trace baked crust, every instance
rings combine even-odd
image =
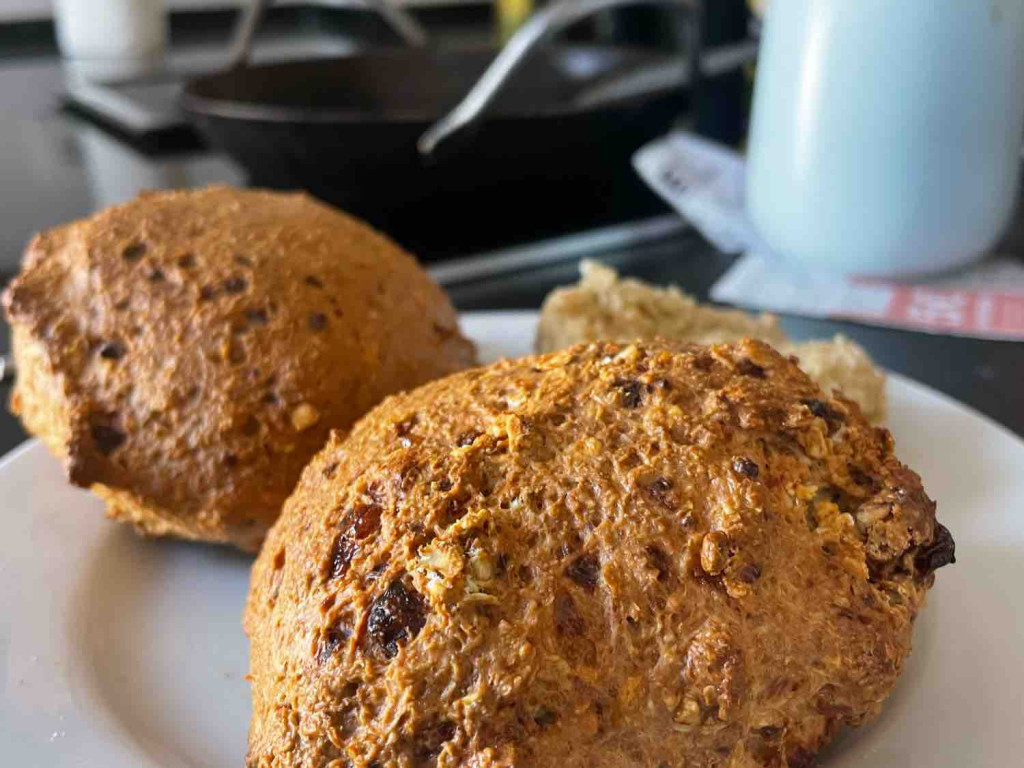
[[[843,724],[858,725],[878,712],[910,651],[912,625],[938,567],[952,560],[953,545],[917,475],[896,459],[888,431],[870,426],[852,401],[826,396],[793,363],[760,341],[706,347],[656,339],[633,344],[598,343],[465,372],[384,401],[345,436],[336,434],[307,468],[254,565],[244,625],[250,637],[253,708],[247,763],[250,768],[343,766],[712,767],[805,766]]]
[[[26,252],[22,272],[3,296],[13,331],[13,350],[19,371],[11,408],[65,463],[70,482],[97,491],[112,517],[134,523],[144,533],[231,543],[255,551],[309,458],[323,445],[331,429],[345,429],[383,397],[472,364],[473,346],[460,335],[455,314],[445,295],[400,248],[362,223],[307,196],[215,187],[199,191],[154,193],[34,237]]]

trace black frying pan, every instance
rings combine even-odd
[[[617,74],[670,62],[672,57],[626,48],[550,46],[536,52],[516,73],[478,124],[449,143],[439,155],[424,160],[417,151],[416,140],[466,94],[494,56],[491,50],[438,51],[423,48],[383,50],[345,58],[243,67],[194,80],[186,85],[182,104],[208,139],[247,169],[252,184],[277,188],[302,188],[371,222],[426,259],[480,250],[665,210],[631,170],[630,155],[645,142],[665,132],[685,107],[685,96],[677,86],[585,106],[574,104],[574,97]]]

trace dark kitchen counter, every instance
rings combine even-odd
[[[63,84],[60,62],[53,54],[20,58],[0,58],[0,96],[6,108],[0,111],[0,278],[5,283],[16,270],[22,249],[32,233],[129,198],[144,188],[201,186],[213,182],[244,183],[240,170],[223,157],[193,148],[149,155],[61,110],[59,97]],[[845,323],[786,317],[782,325],[795,338],[826,337],[840,331],[862,344],[885,367],[923,382],[965,402],[1024,436],[1024,343],[988,342],[904,332]],[[447,287],[460,310],[535,308],[552,287],[577,280],[577,259],[584,255],[605,259],[623,273],[658,283],[674,282],[703,299],[713,282],[732,263],[693,233],[680,227],[634,245],[576,251],[571,258],[557,252],[534,260],[531,266],[503,274],[448,283]],[[0,455],[7,452],[25,438],[14,419],[5,412],[0,417]],[[1024,253],[1024,237],[1011,238],[1011,253]],[[7,350],[7,332],[0,328],[0,348]],[[4,385],[0,393],[6,400],[8,388]]]

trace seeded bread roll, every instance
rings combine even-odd
[[[110,517],[134,523],[143,533],[229,543],[255,551],[307,462],[324,443],[331,429],[344,429],[384,397],[472,364],[473,348],[459,333],[455,313],[444,294],[400,248],[362,223],[304,195],[218,188],[199,191],[154,193],[34,237],[28,248],[21,273],[4,295],[19,373],[11,410],[64,461],[71,483],[92,489],[106,501]]]
[[[768,342],[785,354],[797,356],[803,369],[826,393],[838,388],[847,398],[855,400],[870,422],[884,422],[886,412],[885,377],[861,346],[840,334],[827,341],[790,342],[780,328],[776,317],[766,314],[755,316],[742,311],[701,304],[675,286],[658,287],[630,278],[623,278],[613,269],[598,262],[585,260],[580,265],[581,279],[578,284],[555,289],[545,298],[539,321],[536,348],[538,352],[548,352],[582,343],[601,340],[627,341],[664,337],[701,344],[734,342],[747,337]]]
[[[310,464],[254,565],[245,623],[251,642],[252,713],[248,768],[523,766],[529,768],[804,767],[843,724],[858,725],[879,712],[910,650],[912,626],[937,568],[952,560],[953,545],[917,475],[896,459],[889,433],[869,426],[854,403],[824,395],[792,362],[758,341],[705,348],[666,340],[629,345],[600,343],[465,372],[386,400],[343,437],[337,434]]]

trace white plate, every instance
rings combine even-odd
[[[16,766],[123,768],[223,768],[242,765],[248,724],[247,645],[239,625],[247,585],[248,559],[231,551],[170,541],[147,541],[103,519],[101,504],[85,492],[67,487],[58,464],[34,441],[0,462],[0,690],[0,764]],[[957,544],[957,564],[938,573],[937,584],[916,629],[914,654],[883,716],[870,727],[844,734],[822,762],[831,767],[872,766],[951,768],[1021,765],[1024,745],[1024,443],[999,426],[928,388],[894,376],[890,381],[891,425],[900,458],[920,472]],[[466,315],[463,327],[479,343],[484,359],[529,352],[536,320],[534,312]]]

